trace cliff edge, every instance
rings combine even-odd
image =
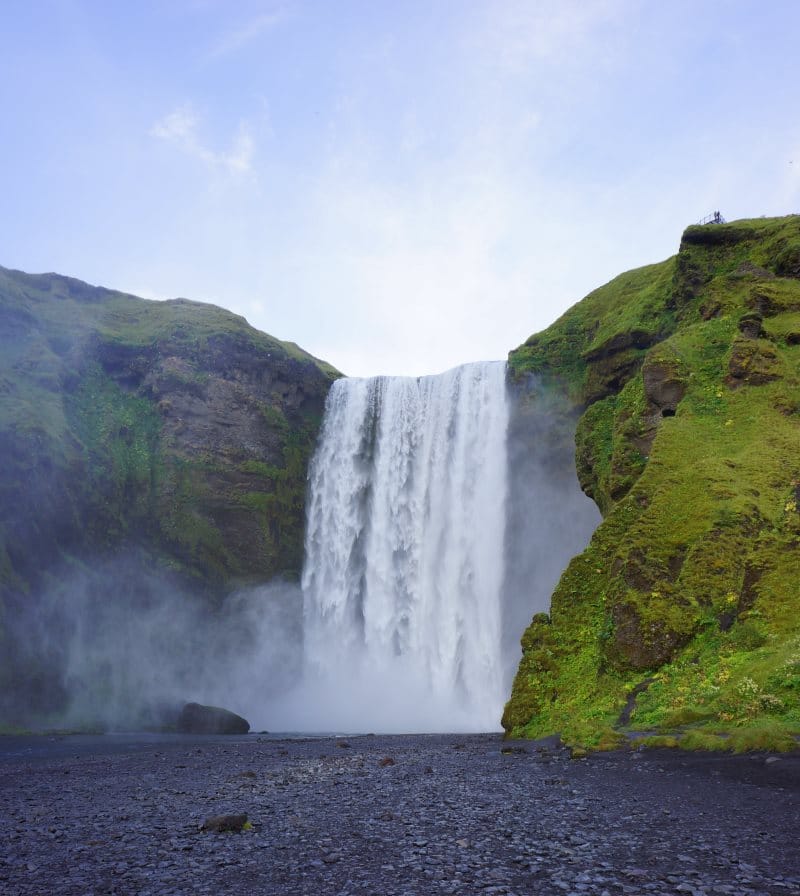
[[[299,572],[302,562],[306,464],[320,423],[327,391],[337,372],[295,346],[254,330],[244,319],[215,306],[186,300],[148,301],[54,274],[32,275],[0,268],[0,507],[0,604],[35,593],[61,565],[112,553],[133,544],[171,575],[214,600],[234,587]]]
[[[616,745],[624,732],[671,733],[666,742],[713,748],[791,747],[800,724],[800,216],[688,227],[675,258],[624,274],[589,295],[546,330],[509,354],[514,376],[534,373],[582,410],[576,437],[576,466],[582,486],[605,516],[586,551],[571,562],[553,595],[550,613],[536,616],[522,639],[523,655],[502,721],[510,735],[536,737],[559,731],[568,742],[591,747]]]

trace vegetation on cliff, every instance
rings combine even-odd
[[[677,732],[687,745],[790,746],[800,729],[800,215],[687,228],[676,258],[624,274],[594,292],[510,355],[512,371],[518,377],[534,372],[584,410],[576,435],[576,464],[582,486],[605,516],[586,551],[571,562],[553,595],[550,615],[537,615],[523,637],[523,655],[502,723],[514,735],[539,736],[558,731],[575,745],[613,745],[624,728]]]
[[[295,346],[254,330],[244,319],[215,306],[182,300],[151,302],[52,274],[34,276],[0,268],[0,453],[5,461],[0,474],[0,604],[36,592],[51,569],[68,560],[109,554],[133,543],[177,576],[213,598],[235,586],[296,572],[301,568],[306,465],[320,423],[327,389],[337,372]]]

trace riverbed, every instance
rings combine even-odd
[[[284,738],[257,736],[213,738],[127,736],[83,738],[0,738],[0,893],[16,896],[127,894],[162,896],[185,894],[374,894],[378,896],[425,896],[429,894],[703,894],[709,896],[800,893],[800,757],[760,755],[740,757],[661,751],[614,752],[572,761],[560,747],[503,741],[498,734]],[[218,833],[199,830],[207,817],[246,813],[245,831]]]

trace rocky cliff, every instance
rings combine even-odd
[[[624,274],[586,297],[546,330],[509,354],[515,377],[534,374],[582,411],[576,438],[576,464],[582,486],[605,516],[586,551],[571,562],[553,595],[551,613],[537,615],[523,637],[523,656],[502,723],[514,735],[538,736],[558,731],[573,744],[613,746],[627,727],[665,733],[687,746],[789,746],[800,722],[800,215],[687,228],[675,258]]]
[[[154,563],[213,600],[236,586],[296,572],[301,568],[306,464],[320,423],[327,390],[337,372],[298,348],[254,330],[244,319],[214,306],[183,300],[152,302],[51,274],[34,276],[0,268],[0,557],[0,605],[34,594],[59,567],[134,546]]]

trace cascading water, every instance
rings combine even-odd
[[[278,581],[232,595],[212,618],[193,598],[146,570],[147,555],[114,558],[93,569],[74,570],[32,603],[21,601],[6,621],[22,669],[47,661],[54,694],[65,697],[64,724],[160,725],[179,701],[190,700],[227,706],[245,716],[256,730],[311,732],[496,730],[520,655],[518,642],[533,613],[547,611],[552,590],[570,559],[582,550],[600,519],[596,507],[580,490],[574,467],[575,415],[569,404],[531,377],[506,382],[504,363],[467,365],[436,377],[336,381],[330,392],[322,432],[309,477],[305,568],[302,586]],[[0,692],[0,710],[20,712],[20,700]],[[101,599],[116,587],[118,602]]]
[[[319,729],[403,731],[496,730],[505,697],[501,653],[501,613],[507,485],[506,437],[509,415],[503,361],[466,365],[440,375],[418,378],[341,379],[332,385],[320,440],[310,471],[305,564],[303,578],[306,675],[325,696],[317,702]]]

